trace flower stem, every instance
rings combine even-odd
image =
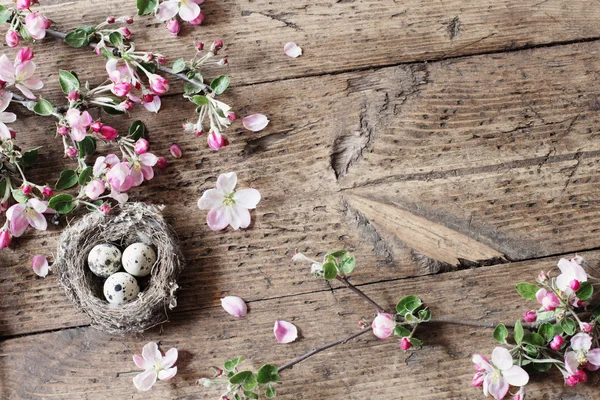
[[[372,329],[364,329],[344,338],[339,339],[335,341],[305,353],[298,357],[284,364],[278,368],[278,372],[288,369],[301,362],[318,353],[338,345],[347,343],[349,341],[369,332],[372,332]]]
[[[385,309],[379,305],[362,291],[348,281],[347,277],[338,275],[336,279],[341,282],[349,289],[358,295],[364,300],[368,303],[372,305],[379,313],[386,313]]]

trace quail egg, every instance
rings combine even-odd
[[[124,269],[130,274],[137,277],[144,277],[150,274],[157,257],[155,251],[149,246],[143,243],[133,243],[126,248],[123,253],[122,261]]]
[[[106,299],[110,304],[118,306],[125,304],[137,298],[137,296],[140,290],[139,286],[135,278],[129,274],[124,272],[117,272],[106,279],[103,290]]]
[[[121,268],[121,252],[115,245],[108,243],[104,243],[94,246],[88,255],[88,266],[92,272],[99,277],[106,278],[115,273]]]

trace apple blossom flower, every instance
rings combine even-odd
[[[563,258],[558,261],[558,266],[561,272],[561,274],[557,276],[556,281],[556,285],[559,289],[563,291],[567,291],[567,289],[571,289],[570,284],[574,280],[578,281],[579,283],[586,282],[588,278],[587,274],[581,265],[572,259],[568,260]]]
[[[386,313],[378,313],[377,317],[373,320],[372,324],[373,334],[380,339],[387,339],[393,332],[396,326],[396,323],[394,319],[390,314]]]
[[[218,231],[224,229],[229,225],[235,230],[242,228],[246,228],[250,225],[251,219],[249,209],[254,209],[261,199],[260,193],[255,189],[245,189],[234,191],[237,181],[237,176],[235,172],[225,174],[221,174],[217,180],[216,189],[210,189],[204,192],[198,203],[198,207],[203,210],[210,210],[207,214],[207,223],[212,230]]]
[[[218,133],[214,131],[207,136],[207,141],[208,145],[212,150],[217,151],[223,147],[227,146],[229,143],[227,139],[219,133]]]
[[[41,14],[36,12],[28,14],[25,18],[25,27],[28,33],[32,38],[37,39],[42,39],[46,36],[46,31],[50,26],[50,21],[46,17]]]
[[[141,138],[135,143],[134,148],[135,153],[139,155],[143,154],[147,152],[149,148],[149,143],[145,138]]]
[[[401,348],[403,351],[407,351],[408,350],[412,347],[412,343],[411,343],[409,338],[407,337],[403,337],[401,340]]]
[[[181,19],[185,21],[191,21],[195,19],[199,16],[200,12],[199,4],[202,4],[204,0],[167,0],[160,4],[156,12],[157,19],[161,21],[166,21],[171,19],[178,14]]]
[[[16,237],[20,237],[30,225],[38,230],[46,230],[47,226],[47,221],[43,214],[49,210],[45,202],[43,202],[35,198],[31,198],[25,203],[19,203],[12,206],[6,211],[6,216],[10,223],[9,225],[12,235]]]
[[[600,348],[590,350],[592,345],[592,338],[588,333],[580,332],[573,336],[570,341],[572,351],[567,352],[565,356],[565,366],[570,365],[570,372],[574,372],[579,366],[583,366],[590,371],[595,371],[600,369]],[[574,364],[573,360],[577,362],[577,367],[573,368]]]
[[[483,390],[485,397],[489,393],[496,399],[503,399],[507,393],[510,385],[517,386],[524,386],[528,383],[529,379],[528,373],[519,366],[513,364],[513,359],[508,350],[502,347],[496,347],[492,353],[492,359],[491,363],[484,357],[478,354],[473,355],[472,360],[475,365],[475,370],[483,375]]]
[[[16,5],[18,10],[25,10],[30,8],[31,6],[31,0],[16,0]]]
[[[210,51],[216,55],[219,50],[222,49],[223,45],[224,45],[222,40],[219,39],[219,40],[214,41],[211,46]]]
[[[136,388],[140,391],[148,391],[155,384],[157,379],[166,381],[174,377],[177,372],[177,367],[173,366],[177,360],[178,356],[178,352],[176,348],[172,348],[166,352],[163,356],[155,342],[150,342],[142,348],[142,356],[134,355],[133,360],[136,366],[145,370],[133,378],[133,382]]]
[[[280,320],[276,320],[274,327],[274,334],[278,342],[284,344],[290,343],[296,340],[298,335],[296,326],[289,322]]]
[[[2,229],[1,231],[0,229],[0,250],[9,246],[12,240],[12,236],[10,232],[6,229]]]
[[[245,302],[240,298],[236,296],[227,296],[221,299],[221,304],[225,311],[231,315],[237,318],[244,317],[247,313],[247,306]]]
[[[169,89],[169,84],[167,80],[163,77],[159,75],[155,74],[149,74],[148,77],[150,85],[151,90],[156,94],[159,95],[164,95]]]
[[[92,123],[93,120],[90,114],[86,111],[81,112],[77,109],[71,107],[66,113],[65,117],[70,127],[70,135],[72,139],[76,142],[80,142],[85,138],[87,131]]]
[[[4,112],[10,103],[12,98],[12,92],[2,90],[0,93],[0,139],[11,139],[11,134],[9,128],[4,124],[15,122],[17,118],[15,114],[11,112]]]
[[[265,115],[261,114],[254,114],[243,118],[242,123],[245,128],[254,132],[262,131],[268,124],[270,122]]]
[[[168,165],[168,164],[167,160],[163,157],[159,157],[157,161],[156,166],[157,168],[162,169],[166,168]]]
[[[114,190],[121,193],[125,192],[131,188],[134,184],[134,179],[131,173],[131,169],[129,163],[125,162],[119,162],[111,167],[110,170],[106,173],[106,177],[109,183]]]
[[[170,148],[170,152],[173,157],[178,159],[182,157],[182,151],[178,144],[172,144]]]
[[[112,127],[107,125],[103,125],[100,131],[100,134],[103,140],[107,141],[111,141],[115,139],[118,135],[118,133],[115,128]]]
[[[78,155],[78,150],[76,148],[72,147],[68,147],[65,153],[68,157],[72,158]]]
[[[96,200],[104,193],[105,189],[106,189],[105,184],[102,180],[98,179],[94,179],[85,186],[85,194],[92,200]]]
[[[20,64],[24,62],[29,61],[33,59],[34,54],[31,48],[27,47],[24,47],[20,48],[17,54],[15,61],[16,64]]]
[[[157,95],[148,94],[143,96],[143,105],[148,111],[156,113],[160,110],[161,104],[161,100],[159,96]]]
[[[172,19],[168,21],[166,26],[168,31],[172,34],[176,36],[177,36],[180,31],[180,25],[177,19]]]
[[[110,205],[106,203],[104,203],[99,207],[99,211],[106,215],[108,215],[110,213],[111,209]]]
[[[37,255],[33,257],[32,262],[32,268],[35,274],[43,278],[47,276],[50,269],[47,259],[42,255]]]
[[[131,83],[122,81],[121,82],[115,83],[112,86],[111,90],[116,96],[121,97],[125,97],[132,90],[134,86]]]
[[[526,322],[532,322],[536,321],[537,317],[535,310],[531,310],[524,313],[523,320]]]
[[[557,296],[553,293],[548,291],[544,288],[540,288],[536,293],[536,298],[538,303],[542,305],[545,311],[552,311],[558,307],[561,303]]]
[[[18,34],[13,30],[8,30],[6,34],[5,39],[6,42],[9,47],[13,48],[18,46],[20,41]]]
[[[10,85],[15,85],[28,99],[35,99],[35,95],[30,90],[40,90],[43,86],[43,82],[38,77],[33,77],[36,67],[35,63],[31,60],[19,63],[12,64],[6,55],[2,55],[0,58],[0,79]]]
[[[555,335],[551,341],[550,344],[551,349],[556,351],[560,349],[564,343],[564,339],[559,335]]]
[[[296,43],[292,42],[289,42],[285,44],[284,49],[284,53],[290,57],[292,58],[296,58],[302,55],[302,50]]]
[[[130,159],[131,170],[130,174],[133,178],[134,186],[138,186],[145,180],[151,180],[154,176],[154,172],[153,168],[156,164],[158,160],[158,157],[151,153],[146,153],[142,154],[136,159]]]

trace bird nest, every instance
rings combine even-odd
[[[178,287],[175,281],[185,265],[176,235],[170,226],[164,221],[159,208],[141,203],[130,203],[125,205],[113,215],[104,215],[100,213],[91,213],[82,218],[79,222],[64,231],[60,238],[55,266],[62,288],[77,308],[89,316],[93,327],[112,334],[137,333],[168,321],[168,311],[177,305],[175,293]],[[120,306],[112,306],[105,300],[102,289],[103,280],[92,273],[87,264],[87,255],[96,244],[111,243],[122,249],[135,242],[142,242],[154,248],[157,254],[157,260],[152,268],[150,276],[140,281],[140,293],[135,300]]]

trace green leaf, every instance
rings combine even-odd
[[[575,321],[571,318],[566,318],[561,321],[560,325],[564,332],[568,335],[572,335],[575,333],[577,325]]]
[[[322,269],[323,267],[324,278],[327,280],[332,280],[336,278],[338,272],[336,267],[334,263],[330,262],[325,262],[327,263],[324,263]]]
[[[326,257],[330,257],[329,256],[336,258],[342,257],[343,255],[347,253],[345,250],[330,250],[326,255]]]
[[[249,391],[244,391],[244,396],[248,399],[259,399],[259,395],[257,393]]]
[[[3,203],[7,201],[9,199],[11,192],[10,188],[8,187],[8,183],[6,179],[1,179],[0,182],[0,202]]]
[[[11,10],[6,8],[5,6],[0,6],[0,23],[7,23],[10,18],[12,14]]]
[[[96,208],[89,205],[86,205],[86,209],[90,211],[96,211],[103,203],[103,201],[101,200],[97,200],[95,201],[91,201],[91,204],[93,204],[97,207]]]
[[[84,169],[81,172],[78,179],[78,182],[80,186],[84,186],[88,184],[91,180],[92,179],[93,167],[89,166]]]
[[[31,166],[36,162],[38,155],[38,151],[37,149],[33,149],[27,151],[22,154],[22,159],[25,165],[27,166]]]
[[[120,33],[116,31],[114,31],[110,33],[109,38],[110,43],[112,43],[116,48],[120,48],[123,44],[123,35]]]
[[[536,294],[539,289],[539,287],[535,285],[528,283],[524,282],[516,285],[517,292],[524,298],[530,300],[536,300]]]
[[[20,188],[14,188],[16,189],[12,189],[12,196],[17,202],[22,203],[26,203],[28,200],[29,199],[27,195],[24,194]]]
[[[424,344],[425,343],[421,340],[414,337],[412,338],[410,338],[410,343],[414,345],[415,346],[423,346]]]
[[[209,101],[207,97],[202,95],[197,95],[190,98],[190,101],[199,106],[203,106],[209,104]]]
[[[52,103],[47,100],[40,98],[40,100],[34,105],[33,110],[36,114],[43,116],[48,116],[53,114],[54,108],[52,104]]]
[[[506,340],[508,336],[508,331],[504,324],[498,324],[495,329],[493,333],[493,337],[501,344],[507,344]]]
[[[408,314],[412,314],[412,312],[416,310],[423,304],[420,298],[414,295],[410,295],[405,297],[398,302],[396,306],[397,313],[405,317]]]
[[[59,178],[55,186],[59,190],[67,189],[75,186],[78,182],[78,177],[75,171],[71,170],[63,170],[61,173]]]
[[[529,333],[524,335],[522,341],[523,343],[532,345],[538,347],[543,347],[547,344],[545,340],[540,334],[536,333]]]
[[[411,332],[411,331],[403,326],[399,325],[397,325],[393,332],[395,336],[397,336],[401,338],[410,336]]]
[[[79,158],[85,158],[85,157],[94,153],[96,149],[96,140],[92,137],[87,135],[84,139],[77,143],[77,145],[79,152]]]
[[[75,208],[75,203],[72,195],[68,194],[60,194],[51,198],[48,204],[49,207],[54,210],[60,214],[67,214]]]
[[[531,357],[535,357],[538,355],[538,351],[537,347],[530,344],[525,344],[524,346],[526,351]]]
[[[592,312],[592,317],[595,318],[599,323],[600,321],[600,305],[598,305]]]
[[[152,14],[157,6],[158,0],[137,0],[137,3],[138,15],[145,15]]]
[[[230,78],[228,76],[222,75],[211,81],[210,86],[213,91],[214,94],[219,95],[223,93],[228,87],[230,82]]]
[[[576,292],[576,297],[583,301],[587,300],[591,297],[593,293],[593,289],[592,285],[588,282],[582,282],[579,289]]]
[[[142,121],[138,120],[137,120],[133,122],[129,128],[129,135],[132,140],[136,141],[140,139],[141,138],[145,137],[145,127]]]
[[[148,72],[153,73],[156,71],[156,67],[155,63],[151,62],[140,62],[139,64],[141,65],[143,69],[147,70]],[[140,72],[141,74],[141,71]]]
[[[355,268],[355,257],[350,254],[351,253],[345,252],[341,257],[340,267],[340,271],[344,274],[346,275],[352,273],[352,272]]]
[[[551,363],[533,363],[533,368],[538,371],[541,372],[545,372],[551,369],[552,365]]]
[[[523,341],[524,333],[522,325],[520,321],[517,321],[515,324],[513,335],[515,342],[520,345]]]
[[[280,377],[278,373],[278,368],[271,364],[266,364],[259,369],[257,373],[257,382],[260,384],[266,384],[272,382],[280,382]]]
[[[271,385],[269,385],[265,391],[265,396],[270,399],[275,398],[276,396],[276,389]]]
[[[225,370],[230,371],[232,371],[245,359],[241,356],[225,362],[224,365]]]
[[[430,310],[426,308],[426,309],[419,310],[418,314],[418,318],[423,322],[428,322],[431,318],[431,312]]]
[[[89,32],[89,27],[80,27],[68,33],[65,38],[66,42],[73,47],[80,48],[88,45],[90,40],[90,36],[93,32]]]
[[[62,91],[66,94],[79,90],[80,86],[80,82],[76,75],[69,71],[63,70],[59,70],[59,83]]]
[[[538,333],[545,339],[546,343],[550,342],[553,338],[555,334],[555,330],[553,325],[549,323],[543,323],[538,329]]]
[[[192,95],[202,92],[202,88],[197,85],[192,83],[186,82],[184,85],[184,93],[189,96]],[[202,76],[200,79],[196,78],[199,82],[202,82]],[[200,74],[196,74],[197,77]]]
[[[242,371],[232,376],[229,380],[230,383],[236,385],[241,385],[244,389],[249,391],[254,389],[257,385],[257,380],[256,376],[250,371]]]
[[[174,73],[178,73],[183,72],[186,68],[186,64],[184,59],[182,58],[178,58],[173,64],[172,68]]]

